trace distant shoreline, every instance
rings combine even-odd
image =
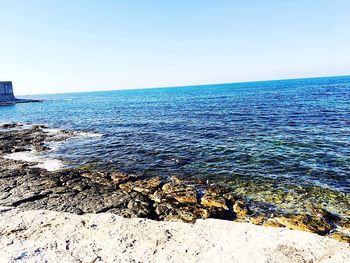
[[[42,102],[45,100],[41,100],[27,99],[17,99],[13,101],[0,101],[0,106],[9,106],[17,104],[32,103]]]
[[[309,80],[333,78],[350,78],[350,75],[340,75],[338,76],[321,76],[311,77],[289,78],[275,79],[257,80],[245,81],[229,82],[207,83],[191,84],[187,84],[164,86],[157,86],[151,87],[153,86],[143,87],[126,88],[114,89],[115,88],[108,89],[98,90],[80,91],[64,92],[44,93],[26,94],[18,95],[22,97],[33,96],[58,95],[65,94],[90,93],[101,92],[126,91],[150,90],[165,89],[180,88],[184,88],[189,87],[187,88],[200,87],[222,85],[236,85],[254,83],[277,82],[292,81],[305,80]]]

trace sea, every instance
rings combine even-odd
[[[167,177],[174,176],[200,178],[211,182],[224,184],[237,193],[262,204],[271,204],[282,209],[296,209],[306,202],[313,203],[317,202],[341,214],[349,215],[350,201],[350,76],[285,80],[161,88],[39,95],[29,97],[35,99],[43,99],[43,102],[0,107],[0,122],[16,122],[32,124],[44,124],[53,129],[57,128],[79,131],[94,135],[71,140],[61,143],[51,151],[46,153],[47,157],[61,160],[67,166],[77,166],[85,164],[94,164],[102,169],[114,169],[129,173]]]

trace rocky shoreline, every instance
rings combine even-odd
[[[90,213],[111,213],[128,218],[145,218],[166,221],[180,221],[193,224],[196,220],[211,218],[242,222],[272,227],[285,227],[295,230],[300,230],[330,236],[342,242],[350,243],[350,219],[338,216],[320,207],[307,207],[308,214],[277,214],[254,211],[243,196],[237,196],[224,186],[208,184],[204,181],[195,179],[151,177],[126,174],[118,171],[103,171],[94,169],[88,165],[75,168],[68,168],[55,171],[50,171],[37,167],[35,163],[8,159],[8,154],[31,151],[44,152],[49,150],[48,142],[65,140],[74,136],[74,132],[60,130],[57,134],[50,133],[45,126],[21,127],[21,124],[5,124],[1,127],[0,136],[0,206],[15,208],[23,211],[44,209],[60,212],[67,212],[80,215]]]

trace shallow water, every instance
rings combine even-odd
[[[103,134],[103,136],[70,141],[61,145],[51,156],[58,157],[73,165],[96,161],[103,167],[110,167],[128,172],[167,176],[173,175],[201,177],[206,179],[223,181],[237,191],[250,193],[249,197],[268,202],[274,194],[289,196],[296,192],[293,204],[303,201],[301,190],[305,192],[305,198],[311,201],[315,196],[310,189],[317,189],[334,194],[340,201],[333,200],[332,206],[341,206],[349,211],[350,177],[350,77],[326,78],[259,82],[155,89],[47,95],[31,97],[46,99],[44,103],[22,104],[0,108],[0,122],[23,122],[47,124],[51,127],[81,130]]]

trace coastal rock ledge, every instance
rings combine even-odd
[[[60,130],[53,132],[47,127],[40,125],[31,126],[13,123],[0,125],[0,262],[166,262],[350,262],[349,218],[342,218],[324,209],[311,206],[309,214],[270,214],[254,211],[252,206],[241,196],[236,195],[221,185],[211,184],[199,179],[183,179],[175,177],[166,178],[127,174],[114,170],[100,170],[90,163],[79,167],[49,171],[42,168],[40,163],[16,160],[13,156],[50,151],[51,143],[61,141],[77,136],[77,132]]]
[[[44,210],[28,211],[22,211],[18,209],[2,207],[0,211],[0,262],[7,262],[256,262],[350,262],[350,250],[348,245],[334,240],[310,233],[279,228],[268,228],[246,223],[233,222],[214,219],[197,220],[195,224],[176,222],[157,221],[145,219],[126,219],[110,213],[77,215],[69,213],[57,212]]]

